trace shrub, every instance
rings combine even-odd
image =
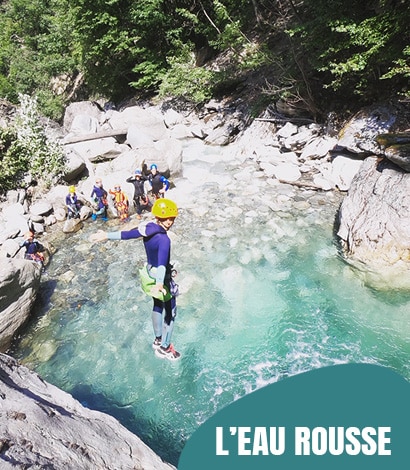
[[[40,123],[37,107],[37,99],[24,95],[19,95],[20,105],[13,127],[0,129],[0,183],[2,192],[21,184],[27,174],[43,183],[48,188],[59,179],[64,169],[65,158],[62,147],[56,142],[47,137],[45,130]]]

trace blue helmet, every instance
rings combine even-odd
[[[135,169],[135,175],[141,175],[142,174],[141,170],[137,169],[136,171]]]
[[[151,170],[155,168],[155,169],[159,169],[158,168],[156,164],[151,164],[150,168]]]

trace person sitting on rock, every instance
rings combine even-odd
[[[36,239],[34,238],[34,234],[32,231],[28,231],[25,235],[25,240],[19,245],[25,248],[26,250],[24,258],[28,260],[35,261],[43,266],[44,260],[44,255],[43,253],[45,250],[44,246]]]
[[[108,220],[107,215],[107,209],[108,203],[107,199],[108,195],[107,191],[103,188],[103,184],[101,178],[97,178],[95,181],[95,184],[91,193],[91,201],[93,205],[94,211],[92,215],[92,220],[96,220],[99,214],[104,222]]]
[[[151,185],[153,195],[155,199],[164,198],[165,196],[165,192],[169,189],[170,185],[169,181],[162,175],[158,172],[158,168],[156,164],[152,164],[150,167],[151,174],[150,172],[148,179]]]
[[[66,197],[65,201],[68,212],[68,219],[75,218],[80,218],[80,213],[81,205],[82,205],[78,198],[76,194],[76,190],[75,186],[70,186],[69,189],[69,193]]]
[[[120,185],[116,184],[113,191],[110,188],[109,192],[113,197],[114,202],[114,206],[121,221],[125,222],[129,220],[129,213],[128,215],[129,207],[129,203],[127,195],[123,192]]]
[[[145,188],[145,183],[148,179],[143,175],[140,169],[135,170],[135,174],[128,178],[127,178],[126,182],[134,184],[134,194],[133,201],[135,206],[138,219],[141,219],[141,215],[144,210],[150,213],[152,206]]]

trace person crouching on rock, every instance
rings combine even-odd
[[[70,186],[68,195],[66,197],[65,201],[68,213],[68,219],[75,218],[80,218],[80,213],[81,205],[82,205],[78,198],[76,194],[76,190],[75,186]]]
[[[173,361],[178,360],[182,354],[176,351],[171,341],[177,309],[176,304],[176,297],[178,293],[178,285],[172,280],[173,270],[170,263],[171,241],[167,233],[173,225],[178,213],[177,205],[171,200],[163,198],[156,200],[152,208],[152,213],[156,218],[155,222],[151,221],[142,223],[136,228],[128,231],[108,232],[100,231],[90,236],[90,242],[98,242],[108,240],[125,240],[142,238],[147,256],[147,263],[141,271],[145,270],[148,278],[153,280],[149,293],[153,298],[152,322],[155,338],[152,346],[155,351],[156,356]]]
[[[26,252],[24,258],[28,260],[35,261],[43,266],[44,262],[44,255],[43,253],[45,250],[44,246],[36,239],[34,238],[34,234],[32,231],[28,231],[25,236],[25,240],[19,245],[25,248]]]

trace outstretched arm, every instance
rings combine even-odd
[[[99,229],[96,233],[90,235],[89,241],[93,243],[95,242],[99,242],[107,240],[122,240],[133,239],[141,237],[143,235],[136,228],[131,230],[127,231],[105,232]]]

